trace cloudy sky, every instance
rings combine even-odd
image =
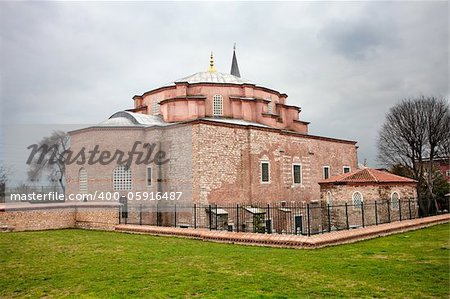
[[[346,2],[256,3],[206,3],[106,2],[100,3],[0,2],[1,119],[3,129],[8,124],[87,124],[98,123],[117,111],[133,107],[131,97],[193,73],[207,70],[210,50],[214,51],[217,70],[224,73],[230,70],[233,43],[237,42],[237,54],[242,77],[261,85],[287,93],[289,103],[302,107],[301,119],[311,121],[309,133],[358,141],[360,163],[366,158],[370,166],[376,166],[376,143],[377,133],[389,108],[403,98],[424,95],[435,95],[449,97],[449,23],[448,1],[428,2]]]

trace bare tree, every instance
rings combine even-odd
[[[435,165],[434,160],[439,157],[448,157],[450,137],[450,110],[448,100],[444,98],[430,97],[423,96],[418,98],[406,99],[391,108],[379,133],[378,144],[378,160],[388,167],[398,167],[400,166],[409,171],[414,179],[418,180],[418,193],[421,204],[421,213],[427,214],[431,211],[435,196],[433,185],[435,180],[434,169]]]
[[[448,152],[450,137],[450,111],[448,102],[443,99],[432,98],[431,100],[427,102],[424,113],[427,121],[426,128],[427,145],[425,151],[425,157],[428,158],[429,164],[428,170],[426,174],[426,185],[428,189],[428,196],[434,198],[435,196],[434,183],[437,178],[436,176],[435,163],[434,164],[435,158],[444,157],[450,158],[449,156],[445,156]]]
[[[3,164],[4,163],[0,162],[0,183],[5,185],[8,180],[8,175],[9,173],[7,169]]]
[[[29,146],[32,150],[32,154],[27,162],[29,165],[28,178],[32,181],[36,181],[45,174],[49,180],[55,182],[57,181],[61,187],[63,192],[65,192],[65,169],[66,157],[65,157],[69,147],[69,136],[67,133],[60,131],[55,131],[48,137],[44,137],[37,145]]]
[[[5,192],[6,184],[8,180],[9,173],[8,169],[4,166],[2,162],[0,162],[0,202],[4,202],[5,198]]]

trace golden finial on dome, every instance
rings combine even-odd
[[[214,66],[213,52],[211,50],[210,61],[210,65],[208,71],[208,72],[212,72],[212,73],[216,72],[216,68]]]

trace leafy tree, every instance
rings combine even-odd
[[[450,192],[450,184],[446,179],[441,172],[437,171],[435,171],[434,178],[435,176],[434,185],[434,191],[436,195],[436,197],[441,199],[445,197],[443,196]]]

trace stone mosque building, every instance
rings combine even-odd
[[[116,192],[123,198],[128,198],[137,192],[176,191],[183,192],[183,202],[197,204],[210,204],[308,202],[320,199],[321,194],[319,182],[335,176],[354,171],[357,167],[357,146],[355,141],[312,135],[308,133],[309,123],[301,118],[301,108],[288,103],[287,94],[241,78],[236,55],[234,50],[230,74],[218,72],[215,68],[212,53],[208,70],[187,76],[133,97],[134,107],[128,110],[115,113],[107,120],[97,125],[70,132],[72,151],[77,152],[83,148],[90,149],[97,145],[100,150],[129,152],[136,141],[155,145],[156,149],[164,151],[168,162],[162,165],[144,164],[119,165],[115,163],[73,164],[67,165],[67,193]]]
[[[230,74],[218,72],[215,68],[212,53],[208,70],[196,73],[133,97],[134,108],[117,112],[101,123],[70,132],[70,151],[66,158],[66,178],[65,203],[11,205],[0,207],[0,226],[9,230],[33,230],[76,227],[115,230],[118,224],[138,224],[226,230],[230,231],[291,234],[312,234],[416,218],[416,181],[375,169],[357,168],[357,147],[355,141],[312,135],[308,131],[309,123],[302,119],[300,107],[288,104],[286,94],[241,78],[236,55],[234,50]]]

